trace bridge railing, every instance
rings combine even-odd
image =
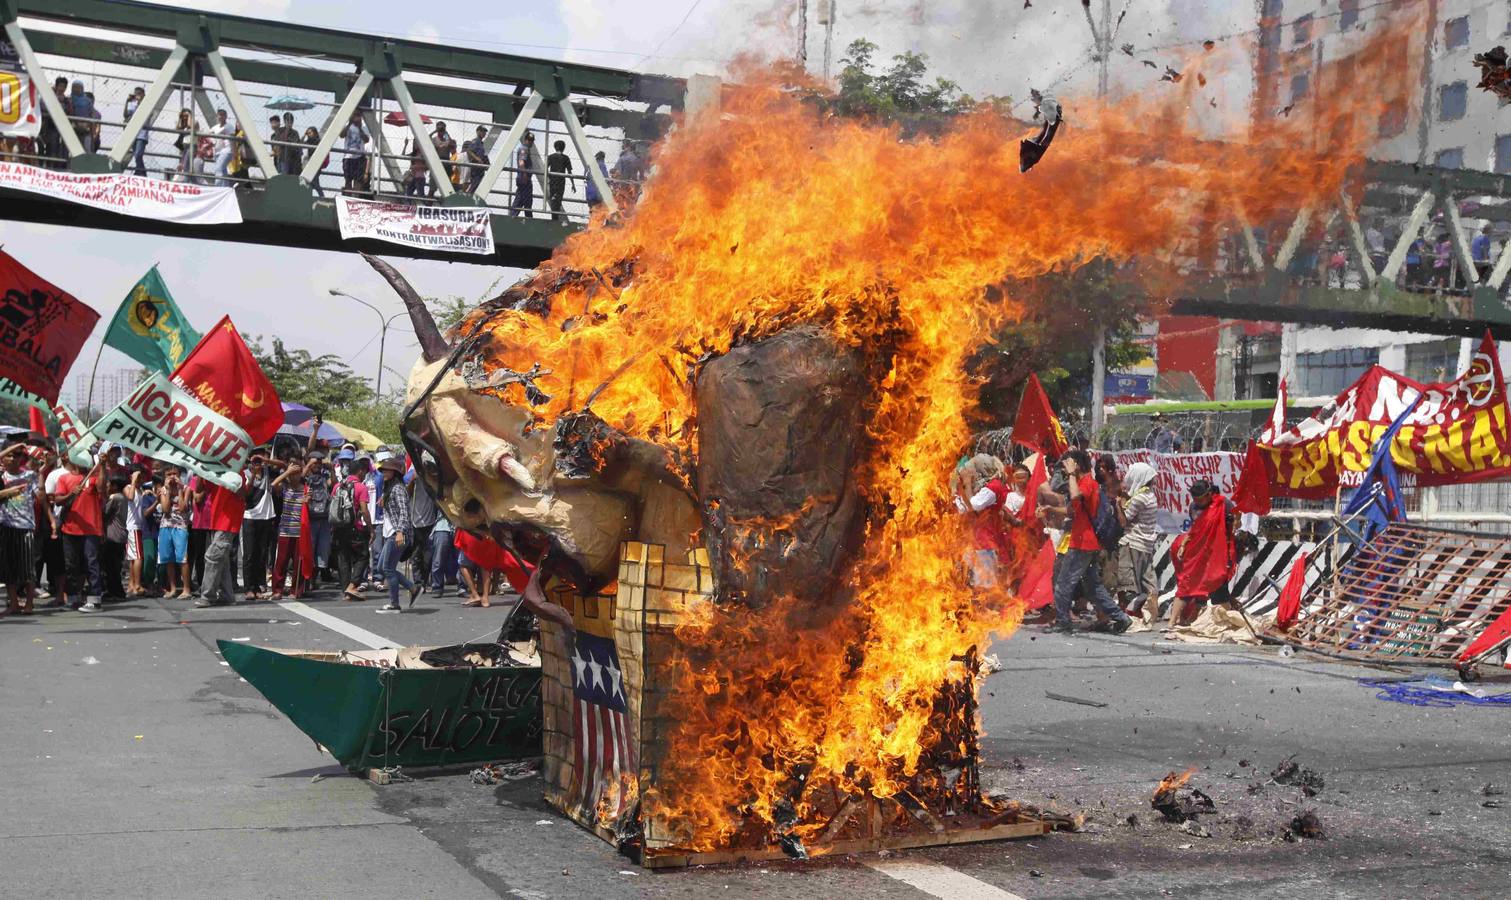
[[[590,189],[612,211],[623,196],[637,192],[645,173],[645,149],[670,123],[661,107],[681,105],[680,82],[624,72],[351,35],[222,16],[134,4],[130,16],[102,0],[0,0],[0,22],[20,64],[40,90],[45,121],[67,124],[34,140],[12,139],[0,143],[0,155],[22,162],[77,171],[123,171],[259,190],[282,178],[302,184],[318,202],[332,191],[411,202],[486,206],[520,215],[586,221]],[[53,79],[83,83],[94,113],[73,114],[68,96],[52,96]],[[341,133],[355,114],[368,138],[360,153],[346,150]],[[291,111],[298,141],[275,135],[267,117]],[[571,172],[549,172],[547,159],[560,141]],[[237,133],[232,140],[210,131],[220,109]],[[433,122],[446,121],[455,150],[435,143]],[[472,162],[464,147],[481,147],[483,161]],[[107,34],[79,33],[72,25],[111,30]],[[351,159],[361,160],[350,179],[343,172]],[[563,188],[552,204],[553,182]]]

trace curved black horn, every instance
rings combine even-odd
[[[383,260],[363,252],[362,256],[391,286],[404,302],[415,331],[424,360],[429,363],[440,361],[446,357],[450,349],[423,300],[403,275]]]

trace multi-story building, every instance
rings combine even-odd
[[[86,416],[91,415],[86,406],[96,415],[109,411],[129,397],[142,379],[142,368],[133,368],[93,373],[93,390],[91,398],[91,374],[82,374],[74,376],[71,402],[75,411]]]
[[[1413,102],[1392,105],[1379,122],[1379,139],[1371,154],[1374,158],[1511,174],[1511,105],[1476,87],[1480,76],[1472,63],[1474,54],[1511,40],[1511,3],[1458,0],[1256,0],[1260,28],[1255,57],[1253,117],[1256,129],[1287,108],[1302,107],[1330,65],[1346,65],[1368,40],[1393,23],[1409,29],[1401,37],[1412,44],[1400,59],[1415,70],[1421,93]],[[1454,376],[1467,343],[1455,338],[1365,329],[1338,330],[1306,326],[1286,329],[1294,341],[1296,370],[1291,382],[1293,395],[1324,396],[1337,392],[1375,362],[1422,381]],[[1235,389],[1239,396],[1262,396],[1281,366],[1280,337],[1241,342]]]

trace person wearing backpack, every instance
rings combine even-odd
[[[370,462],[367,458],[357,459],[353,450],[344,449],[335,457],[346,474],[336,486],[331,496],[329,514],[332,531],[332,548],[338,575],[338,583],[342,584],[344,600],[358,603],[366,599],[360,592],[360,586],[367,574],[369,557],[368,516],[368,493],[364,480],[370,468]]]
[[[1108,628],[1113,634],[1122,634],[1131,624],[1131,618],[1119,608],[1103,584],[1098,564],[1102,543],[1095,529],[1095,523],[1102,492],[1094,475],[1090,456],[1085,450],[1077,448],[1068,451],[1060,462],[1065,473],[1071,519],[1069,545],[1056,568],[1054,584],[1055,623],[1047,630],[1059,633],[1072,633],[1074,629],[1071,618],[1071,604],[1077,590],[1084,585],[1088,589],[1094,604],[1110,621]]]

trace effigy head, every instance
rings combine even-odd
[[[402,431],[412,463],[448,518],[460,528],[490,537],[532,563],[543,559],[550,574],[563,577],[587,592],[611,582],[617,573],[620,543],[631,538],[686,548],[699,529],[697,508],[665,449],[621,434],[585,409],[545,426],[530,405],[507,402],[505,386],[522,386],[527,397],[535,391],[531,373],[508,375],[505,370],[482,371],[477,358],[490,352],[488,336],[479,328],[461,328],[447,340],[404,277],[381,260],[367,258],[405,300],[423,354],[411,373]],[[501,306],[474,315],[510,314]]]

